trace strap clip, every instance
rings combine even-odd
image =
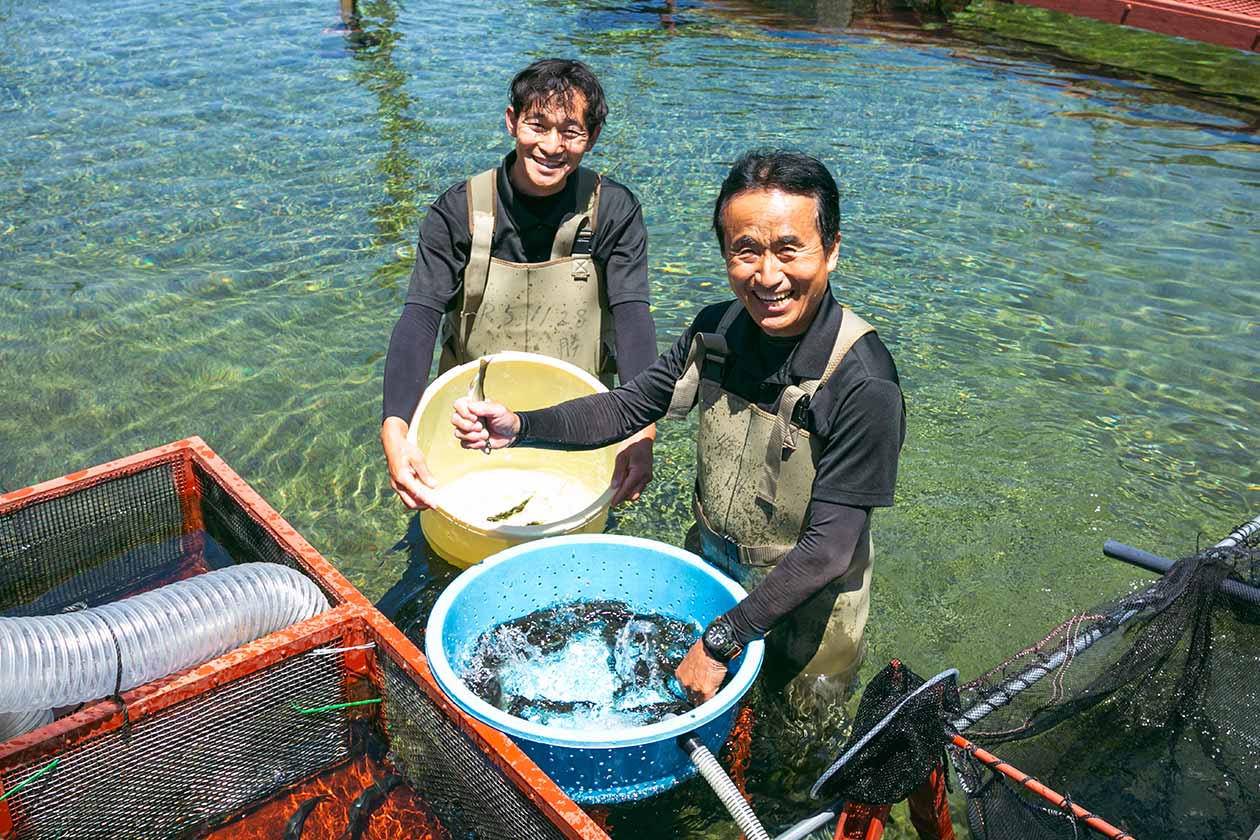
[[[729,347],[723,335],[712,333],[701,333],[696,336],[704,354],[700,372],[701,379],[720,383],[723,371],[729,355]]]
[[[794,407],[789,421],[791,425],[799,429],[807,430],[806,425],[806,416],[810,403],[810,395],[806,394],[799,399]]]

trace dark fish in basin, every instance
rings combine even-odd
[[[302,802],[287,822],[283,835],[283,840],[300,840],[305,822],[313,810],[323,801],[329,797],[325,795],[318,795]]]
[[[390,792],[405,780],[401,775],[392,774],[364,789],[350,806],[347,827],[339,840],[361,840],[373,813],[384,801]]]
[[[605,708],[605,704],[596,703],[591,701],[565,701],[542,698],[527,699],[520,697],[513,697],[504,709],[508,714],[525,719],[547,718],[581,712],[591,714]],[[685,701],[677,700],[649,703],[632,706],[614,706],[615,710],[621,714],[638,718],[644,721],[641,725],[662,720],[670,716],[682,715],[693,708]]]

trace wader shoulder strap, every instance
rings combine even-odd
[[[777,495],[778,483],[782,462],[796,449],[800,425],[795,422],[795,416],[802,399],[810,399],[817,390],[835,371],[846,354],[858,340],[868,333],[874,332],[874,328],[846,307],[842,314],[842,321],[822,376],[818,379],[803,381],[799,386],[789,385],[783,390],[773,432],[767,448],[758,498],[767,503],[773,504]]]
[[[496,219],[497,187],[497,169],[490,169],[470,178],[467,183],[468,217],[471,240],[469,259],[464,272],[460,324],[457,339],[461,347],[466,346],[475,318],[483,299],[488,279],[492,245]]]
[[[737,299],[729,305],[720,322],[715,333],[697,333],[693,338],[682,376],[675,382],[673,394],[665,419],[677,420],[685,418],[694,405],[706,362],[710,362],[719,367],[725,363],[730,350],[724,336],[743,307]]]
[[[581,209],[560,226],[553,241],[551,260],[572,256],[574,244],[583,225],[586,224],[591,236],[594,235],[601,177],[590,169],[579,168],[573,177],[577,177],[576,207]]]

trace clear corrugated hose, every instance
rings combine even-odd
[[[4,742],[52,722],[54,716],[51,708],[41,710],[30,710],[18,712],[0,713],[0,743]]]
[[[116,602],[71,613],[33,617],[0,617],[0,713],[42,710],[71,705],[112,695],[121,661],[121,691],[209,660],[234,648],[329,609],[327,598],[313,581],[292,568],[272,563],[247,563],[212,571]]]

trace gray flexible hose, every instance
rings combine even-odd
[[[285,565],[266,563],[246,563],[202,574],[129,598],[80,611],[49,616],[0,617],[0,713],[39,710],[72,705],[111,695],[116,690],[125,690],[206,661],[236,647],[327,610],[327,598],[312,580]]]
[[[759,821],[752,809],[716,759],[694,734],[683,735],[679,740],[680,747],[685,751],[701,775],[705,779],[736,822],[747,840],[770,840],[769,835]]]

